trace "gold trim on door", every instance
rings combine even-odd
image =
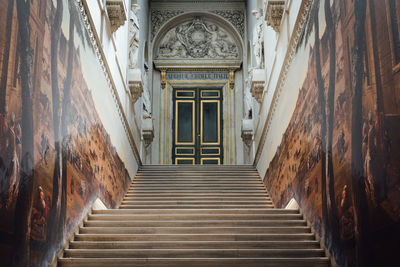
[[[185,98],[183,99],[187,98],[191,99],[195,98],[195,91],[193,90],[176,90],[175,93],[175,97],[178,98]],[[193,95],[191,96],[178,96],[178,93],[190,93]]]
[[[175,109],[175,144],[178,145],[194,145],[195,143],[195,101],[193,100],[176,100]],[[179,123],[178,122],[179,118],[178,115],[178,111],[179,103],[191,103],[192,105],[192,142],[179,142],[178,139],[178,133],[179,131],[178,127]]]
[[[203,161],[204,162],[206,160],[216,160],[218,162],[217,165],[220,165],[220,158],[201,158],[201,163],[199,164],[204,165]]]
[[[191,156],[194,156],[195,154],[195,148],[191,147],[175,147],[175,155]],[[181,149],[185,149],[193,151],[190,153],[179,153],[178,150]]]
[[[220,145],[220,100],[201,100],[200,107],[200,139],[201,145]],[[217,138],[218,142],[203,142],[203,118],[203,103],[217,103]]]
[[[220,91],[218,90],[202,90],[201,93],[201,98],[220,98]],[[214,92],[218,94],[215,96],[206,96],[202,94],[207,93],[211,93],[209,92]]]
[[[177,161],[182,160],[188,160],[192,161],[192,165],[196,164],[195,163],[195,159],[193,158],[175,158],[175,165],[179,164],[179,162]]]
[[[208,155],[215,156],[220,155],[220,148],[218,147],[202,147],[200,151],[200,155],[202,156],[204,155]],[[207,149],[211,149],[218,150],[218,153],[204,153],[204,151],[202,151]]]

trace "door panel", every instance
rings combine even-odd
[[[176,164],[223,164],[222,131],[222,112],[221,108],[222,96],[221,88],[180,88],[174,89],[173,100],[174,115],[173,122],[174,127],[173,132],[174,136],[172,161]]]
[[[201,100],[201,145],[220,145],[220,104],[219,100]]]
[[[178,145],[194,145],[195,141],[195,100],[176,100],[176,116],[175,130],[176,128],[175,143]]]

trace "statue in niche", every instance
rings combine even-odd
[[[252,119],[252,96],[250,91],[251,85],[251,69],[249,69],[248,74],[248,78],[246,79],[245,93],[244,97],[245,111],[245,119]]]
[[[133,4],[131,8],[130,14],[129,29],[129,34],[130,38],[129,43],[129,68],[132,69],[137,68],[138,60],[139,35],[139,25],[137,15],[139,13],[140,9],[139,5],[135,4]]]
[[[150,94],[148,86],[148,75],[146,70],[143,75],[143,119],[151,118],[152,116],[152,111],[151,113],[152,108],[151,105]]]
[[[213,23],[207,22],[200,17],[195,17],[192,21],[181,24],[172,29],[165,35],[160,44],[159,51],[159,57],[164,58],[169,58],[173,57],[180,58],[238,58],[239,55],[238,48],[233,39],[225,30]]]
[[[256,18],[256,23],[253,32],[253,51],[256,61],[255,69],[259,69],[264,68],[264,41],[263,43],[264,38],[263,25],[262,12],[258,10],[253,10],[252,13]]]

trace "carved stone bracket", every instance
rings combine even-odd
[[[268,26],[270,26],[277,32],[279,32],[279,30],[282,18],[283,13],[285,9],[285,2],[287,1],[275,0],[267,0],[265,3],[266,8],[265,9],[265,22],[266,20]]]
[[[242,121],[241,136],[244,143],[245,143],[249,148],[253,139],[254,130],[253,127],[253,120],[251,119],[243,119]]]
[[[127,18],[125,11],[124,4],[123,0],[107,0],[106,3],[106,7],[111,26],[111,31],[114,32],[121,26],[125,23],[125,21]]]
[[[234,89],[235,83],[235,73],[232,69],[229,73],[229,85],[232,90]]]
[[[143,92],[143,84],[141,76],[141,72],[140,69],[129,69],[128,72],[128,84],[133,104],[134,103],[140,98]]]
[[[142,120],[142,125],[141,123],[142,128],[141,132],[142,138],[146,146],[150,145],[152,142],[154,137],[154,133],[153,122],[152,118],[147,118]]]
[[[251,86],[250,90],[253,97],[260,103],[262,102],[263,93],[265,85],[265,70],[263,69],[253,69],[252,68],[250,77],[251,81]]]
[[[165,89],[166,85],[166,70],[161,70],[161,88],[164,89]]]

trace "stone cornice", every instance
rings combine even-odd
[[[81,16],[83,22],[88,34],[90,38],[90,41],[96,54],[98,60],[107,81],[108,86],[110,90],[120,118],[129,142],[132,151],[139,166],[142,165],[139,152],[134,140],[134,137],[126,116],[114,82],[103,50],[101,42],[100,42],[96,31],[91,29],[95,29],[92,18],[89,14],[87,5],[86,0],[75,0],[77,6]]]
[[[296,52],[296,48],[301,35],[305,25],[309,11],[311,6],[312,0],[303,0],[301,5],[299,11],[292,34],[290,38],[289,44],[277,83],[269,109],[268,113],[261,135],[260,139],[255,156],[254,165],[257,165],[266,140],[267,135],[270,129],[272,119],[274,115],[276,108],[277,102],[279,98],[281,92],[286,81],[288,71],[291,64],[294,56]]]

